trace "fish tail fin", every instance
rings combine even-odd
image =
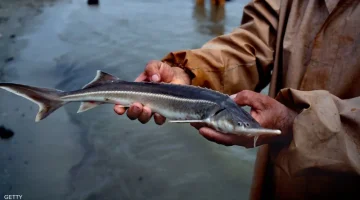
[[[67,102],[62,100],[60,97],[64,92],[59,90],[46,88],[41,88],[11,83],[0,83],[0,88],[4,89],[10,92],[19,96],[21,96],[35,103],[39,106],[39,110],[36,116],[35,121],[38,122],[43,119],[53,112],[67,103]]]

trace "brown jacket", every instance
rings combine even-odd
[[[323,199],[333,197],[344,197],[356,195],[360,189],[360,3],[356,0],[253,0],[244,9],[241,25],[231,33],[214,38],[199,49],[184,50],[169,53],[163,60],[175,66],[186,67],[193,75],[192,84],[211,88],[229,94],[233,94],[245,89],[260,91],[270,82],[269,95],[299,112],[293,126],[293,138],[290,144],[277,145],[263,145],[259,150],[256,163],[252,190],[250,199]]]

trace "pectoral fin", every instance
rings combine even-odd
[[[80,105],[80,106],[77,112],[78,113],[84,112],[94,108],[102,104],[105,104],[101,102],[82,102]]]

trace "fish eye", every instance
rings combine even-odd
[[[240,126],[243,126],[242,122],[240,122],[236,123]]]
[[[245,126],[248,127],[251,125],[249,123],[245,123]]]

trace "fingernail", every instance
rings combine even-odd
[[[238,94],[234,94],[230,96],[231,99],[235,99],[237,95]]]
[[[153,82],[158,82],[160,79],[160,77],[156,74],[151,77],[151,78]]]

